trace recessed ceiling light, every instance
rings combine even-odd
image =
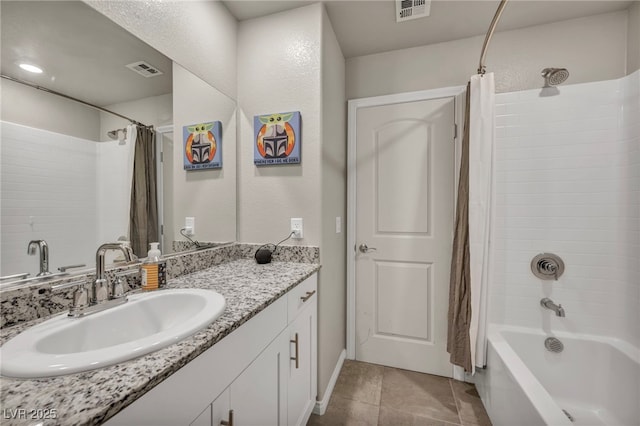
[[[39,74],[43,72],[43,70],[37,66],[25,63],[21,63],[20,62],[19,67],[26,71]]]

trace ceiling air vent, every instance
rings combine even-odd
[[[141,75],[145,77],[152,77],[164,74],[159,69],[143,61],[139,61],[126,65],[126,67]]]
[[[396,22],[401,22],[405,21],[429,16],[430,12],[430,8],[431,0],[396,0]]]

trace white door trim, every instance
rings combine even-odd
[[[348,152],[347,175],[347,305],[347,359],[355,359],[356,296],[355,292],[356,284],[355,261],[356,231],[356,142],[356,118],[358,109],[368,107],[435,99],[453,97],[455,104],[455,122],[459,130],[455,140],[456,147],[455,188],[457,188],[459,165],[459,149],[461,141],[464,98],[465,86],[451,87],[364,98],[348,100]]]
[[[154,129],[159,137],[160,138],[156,138],[156,160],[157,200],[158,226],[158,238],[162,241],[161,249],[164,253],[168,253],[169,251],[165,245],[163,229],[164,230],[164,186],[163,171],[164,167],[163,160],[163,152],[162,139],[166,133],[173,133],[174,129],[173,124],[168,124],[170,125],[159,126]]]

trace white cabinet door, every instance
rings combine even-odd
[[[210,403],[203,411],[194,421],[190,423],[190,426],[212,426],[212,414],[211,409],[212,407]]]
[[[234,424],[245,426],[273,426],[286,425],[286,406],[287,384],[285,372],[289,355],[287,333],[283,331],[242,373],[229,387],[230,393],[231,408],[234,413]]]
[[[210,404],[207,407],[189,426],[221,426],[223,421],[229,424],[230,418],[230,395],[229,388],[228,388]]]
[[[211,426],[220,426],[224,420],[224,422],[230,423],[230,392],[228,387],[211,405]]]
[[[291,358],[289,361],[288,376],[288,425],[305,425],[309,418],[315,404],[317,391],[316,381],[317,377],[317,355],[316,348],[317,336],[317,300],[315,295],[307,301],[308,305],[288,328],[291,342],[290,347]]]

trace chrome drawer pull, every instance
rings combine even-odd
[[[306,292],[306,296],[301,296],[300,299],[304,302],[305,302],[313,296],[316,292],[316,290],[314,290],[310,292]]]
[[[294,340],[290,340],[290,342],[295,344],[295,357],[290,357],[290,360],[295,360],[295,368],[298,369],[299,367],[299,346],[298,333],[295,334],[295,338]]]
[[[233,410],[229,410],[229,417],[228,421],[222,420],[221,419],[220,425],[225,426],[233,426]]]

